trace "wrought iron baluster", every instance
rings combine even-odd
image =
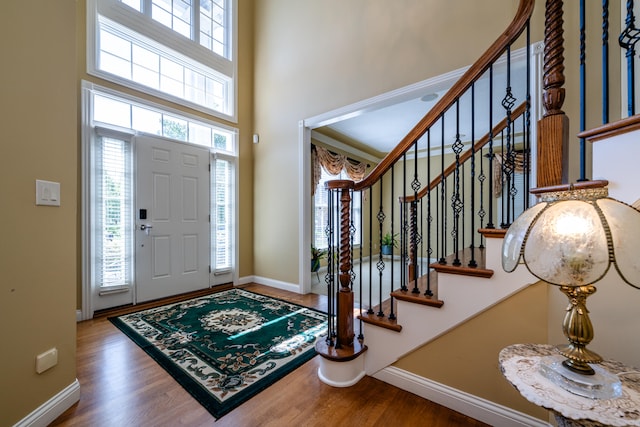
[[[350,217],[349,230],[350,252],[350,260],[354,260],[354,241],[356,230],[354,223],[354,202],[355,192],[352,190],[350,190],[350,201],[351,199],[350,208]],[[353,262],[351,262],[349,273],[350,275],[350,281],[351,289],[353,292],[353,286],[355,282],[356,275],[353,269]]]
[[[505,197],[505,194],[503,190],[506,184],[508,189],[508,185],[506,182],[506,178],[507,174],[506,171],[505,158],[506,160],[505,151],[505,133],[503,129],[500,133],[500,157],[502,160],[500,163],[500,173],[502,188],[501,187],[500,198],[501,209],[500,216],[500,228],[506,228],[505,213],[508,212],[508,207],[507,205],[508,197]]]
[[[334,292],[334,282],[335,278],[334,274],[333,255],[333,235],[335,227],[334,208],[334,190],[329,188],[327,192],[328,204],[328,225],[325,231],[327,238],[327,252],[328,256],[327,269],[327,274],[325,277],[325,281],[327,285],[328,299],[328,332],[326,340],[327,345],[333,346],[333,340],[336,336],[334,323],[335,319]]]
[[[444,154],[445,154],[444,148],[445,138],[445,122],[444,113],[441,116],[441,185],[440,201],[441,205],[441,225],[440,236],[442,247],[441,257],[440,258],[439,263],[443,265],[447,263],[446,260],[447,253],[446,234],[447,225],[446,206],[445,200],[446,194],[446,184],[444,172],[445,170]]]
[[[409,262],[411,263],[408,280],[414,282],[413,293],[420,293],[418,286],[418,279],[419,273],[417,269],[417,248],[421,238],[420,234],[418,232],[417,213],[418,193],[421,187],[421,184],[418,178],[418,141],[416,138],[414,152],[414,176],[410,187],[414,190],[413,199],[410,205],[410,216],[411,220],[410,227],[410,251]]]
[[[579,8],[580,24],[580,105],[580,119],[579,128],[580,132],[585,131],[586,121],[586,38],[585,7],[585,0],[580,0]],[[580,181],[586,180],[585,175],[586,164],[585,141],[584,137],[579,139],[580,155]]]
[[[440,223],[440,211],[441,213],[440,204],[440,200],[441,186],[439,185],[434,188],[435,194],[435,219],[433,222],[437,227]],[[441,237],[440,233],[436,231],[436,257],[439,263],[439,259],[442,255]]]
[[[640,39],[640,30],[635,26],[634,5],[634,0],[627,0],[626,5],[627,14],[625,20],[625,27],[619,37],[619,44],[626,51],[625,54],[627,62],[627,94],[628,116],[632,116],[635,115],[635,81],[634,75],[635,45]]]
[[[466,236],[465,232],[466,228],[465,226],[466,222],[466,210],[464,205],[466,200],[466,185],[465,187],[466,181],[464,178],[466,173],[466,162],[462,162],[461,171],[461,202],[462,200],[461,209],[461,222],[462,226],[459,227],[459,231],[460,239],[458,247],[464,249],[466,246]]]
[[[609,13],[609,0],[602,0],[602,50],[601,54],[602,66],[602,123],[604,124],[609,123],[609,110],[610,106],[609,91]]]
[[[369,302],[368,307],[367,314],[375,314],[372,308],[373,280],[373,260],[374,262],[373,253],[373,187],[374,186],[370,187],[369,208],[369,277],[368,283],[369,297]]]
[[[454,255],[453,266],[460,266],[461,262],[459,258],[459,227],[460,215],[463,205],[460,195],[460,170],[461,166],[460,159],[460,154],[464,147],[460,138],[460,129],[459,119],[460,115],[459,108],[459,98],[456,102],[456,138],[452,146],[452,149],[455,155],[454,188],[452,192],[451,206],[453,214],[452,229],[451,233],[453,246]]]
[[[484,220],[487,213],[484,207],[485,199],[485,193],[484,186],[486,180],[486,176],[484,172],[484,159],[485,157],[484,152],[484,148],[481,148],[479,153],[480,167],[480,173],[478,177],[478,180],[480,184],[480,188],[479,192],[480,196],[480,204],[478,213],[478,217],[480,220],[480,229],[484,228]],[[481,236],[480,241],[479,248],[482,249],[484,248],[484,242]]]
[[[488,220],[486,228],[491,229],[495,228],[493,221],[493,157],[494,156],[493,149],[493,141],[494,137],[493,132],[493,64],[489,68],[489,132],[488,155],[489,162],[488,167],[488,192],[489,196],[488,201]]]
[[[366,189],[364,189],[359,193],[360,201],[360,207],[359,224],[358,229],[360,246],[359,257],[359,275],[358,273],[359,281],[359,312],[360,316],[359,321],[359,328],[358,340],[363,340],[364,339],[362,323],[361,317],[363,313],[362,307],[363,299],[363,246],[364,239],[363,230],[364,224],[363,219],[364,197]],[[352,243],[352,249],[354,246]]]
[[[427,288],[425,292],[425,296],[431,296],[434,294],[431,290],[431,282],[430,265],[433,252],[432,247],[431,233],[433,220],[431,208],[431,198],[432,190],[427,191],[427,258],[428,256],[427,265]],[[427,132],[427,153],[431,154],[431,134],[429,129]],[[427,182],[431,182],[431,167],[430,156],[427,162]]]
[[[390,209],[391,207],[390,230],[393,241],[393,234],[395,222],[394,216],[395,208],[394,210],[395,190],[395,164],[391,168],[391,198]],[[391,253],[390,268],[389,293],[393,292],[394,270],[394,245],[392,245]],[[390,320],[395,320],[395,315],[393,309],[393,297],[391,297],[391,309],[389,317]],[[382,306],[383,297],[382,286],[380,289],[380,313],[383,313]],[[406,153],[403,160],[403,167],[404,171],[403,176],[406,176]],[[404,178],[402,182],[407,182]],[[401,254],[403,249],[401,245]],[[402,274],[402,267],[401,269],[401,276]],[[401,258],[402,260],[402,253]]]
[[[524,146],[525,150],[525,183],[525,190],[523,195],[524,199],[524,208],[525,210],[529,208],[529,199],[530,179],[531,169],[530,165],[531,151],[531,94],[530,90],[531,86],[531,54],[530,31],[530,22],[527,23],[526,40],[526,50],[527,54],[526,67],[526,103],[524,116],[525,132],[524,130],[525,140]]]
[[[515,208],[516,204],[515,201],[518,194],[518,190],[516,187],[516,157],[515,140],[514,140],[510,149],[509,154],[509,158],[510,162],[509,166],[510,176],[510,183],[508,196],[510,197],[510,213],[508,217],[508,225],[509,227],[515,218]],[[511,136],[515,135],[516,122],[515,121],[510,124],[511,132]]]
[[[407,156],[405,151],[402,158],[402,196],[398,199],[398,203],[400,210],[400,273],[400,285],[402,290],[407,290],[407,273],[406,268],[408,264],[407,252],[408,248],[407,241],[407,235],[409,231],[408,222],[407,220],[404,199],[407,193],[406,187],[407,181]],[[391,200],[391,205],[395,207],[395,199],[394,194],[392,191]],[[393,275],[392,273],[391,282],[391,289],[393,292]],[[394,264],[392,258],[392,265]]]
[[[383,278],[382,278],[385,265],[383,258],[382,250],[383,224],[385,217],[383,206],[383,177],[380,178],[380,203],[379,210],[377,218],[379,223],[379,245],[380,249],[379,254],[379,259],[377,264],[377,268],[379,273],[379,288],[380,296],[382,293],[382,284]],[[380,304],[379,309],[377,315],[380,317],[384,317],[384,312],[382,311],[382,307]],[[370,308],[371,314],[374,311]],[[393,177],[393,171],[391,176]]]
[[[470,183],[470,193],[471,191],[470,201],[471,205],[470,210],[470,235],[471,239],[470,246],[470,260],[468,264],[469,267],[477,267],[475,243],[476,230],[475,225],[475,219],[476,217],[475,212],[476,208],[475,191],[476,154],[475,147],[475,82],[471,87],[471,152]]]
[[[513,185],[514,161],[515,161],[514,154],[513,128],[512,109],[515,104],[516,98],[513,96],[511,84],[511,46],[508,46],[506,51],[507,57],[507,83],[505,96],[501,103],[506,112],[507,125],[506,126],[506,158],[503,153],[503,170],[506,174],[506,185],[502,186],[507,189],[507,194],[502,197],[506,199],[506,218],[504,211],[501,226],[503,228],[508,228],[511,222],[513,215],[512,211],[513,207],[513,201],[515,197],[514,193],[515,189]]]
[[[417,221],[418,226],[419,230],[419,235],[421,236],[420,241],[420,248],[418,252],[418,256],[420,261],[419,272],[418,276],[423,275],[426,270],[424,266],[424,233],[423,222],[424,214],[423,210],[424,206],[423,197],[419,201],[419,208],[420,212]]]

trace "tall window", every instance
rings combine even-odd
[[[159,96],[231,120],[235,119],[235,88],[236,66],[233,51],[235,0],[88,0],[87,36],[88,44],[88,73],[137,89],[155,93]]]
[[[328,205],[328,193],[325,187],[325,182],[338,179],[349,179],[343,171],[338,175],[330,175],[323,167],[320,180],[314,196],[314,230],[313,240],[315,248],[326,249],[328,245],[328,238],[326,234],[329,214]],[[356,231],[353,237],[353,245],[360,245],[360,235],[359,230],[361,219],[361,198],[359,192],[354,192],[353,198],[351,219]],[[339,236],[334,235],[334,245],[338,244]]]

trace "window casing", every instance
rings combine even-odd
[[[236,82],[237,66],[235,60],[235,21],[236,0],[131,0],[88,0],[87,15],[87,69],[88,73],[134,89],[140,90],[231,121],[236,121]]]

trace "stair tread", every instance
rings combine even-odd
[[[392,299],[390,298],[383,301],[381,305],[377,305],[371,308],[371,314],[364,310],[363,310],[362,314],[357,316],[357,318],[363,321],[363,322],[399,332],[402,330],[402,326],[398,324],[397,319],[388,319],[391,312]],[[393,300],[393,311],[395,314],[397,304]],[[382,317],[377,314],[381,312],[385,314]]]
[[[465,275],[477,277],[489,278],[493,276],[494,271],[486,268],[486,263],[485,248],[474,248],[472,257],[472,248],[465,248],[456,254],[448,255],[443,261],[430,264],[430,268],[442,273]],[[456,258],[460,261],[460,265],[454,265]],[[470,266],[472,259],[476,262],[476,266]]]
[[[398,332],[402,331],[402,325],[398,324],[396,319],[389,319],[388,315],[382,316],[378,316],[375,312],[371,314],[364,312],[362,313],[364,314],[356,316],[365,323],[371,324]]]
[[[606,138],[622,134],[640,129],[640,115],[636,114],[636,115],[625,118],[602,125],[593,129],[583,131],[577,135],[577,137],[586,139],[593,142]]]

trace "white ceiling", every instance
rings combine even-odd
[[[400,90],[397,95],[380,96],[385,101],[355,104],[352,110],[334,119],[324,126],[315,129],[321,133],[325,127],[348,138],[344,142],[350,139],[381,153],[386,153],[393,149],[400,141],[442,97],[464,70],[459,70],[450,75],[435,79],[431,82],[426,81],[411,88]],[[444,138],[445,146],[453,144],[459,131],[462,142],[469,142],[472,136],[471,103],[471,96],[469,92],[459,101],[460,116],[456,124],[455,104],[444,117],[445,129]],[[489,87],[488,72],[474,87],[475,99],[475,121],[474,135],[477,140],[489,131],[489,105],[488,101]],[[492,124],[497,124],[505,115],[505,110],[500,104],[506,93],[506,66],[495,66],[493,73],[493,101]],[[511,72],[511,84],[513,95],[516,99],[514,108],[524,101],[526,93],[524,85],[526,78],[526,61],[522,60],[516,63],[512,59]],[[442,139],[442,127],[439,121],[431,131],[431,148],[440,147]],[[433,100],[424,100],[420,98],[434,94],[438,97]],[[426,147],[425,136],[420,141],[420,148]]]

